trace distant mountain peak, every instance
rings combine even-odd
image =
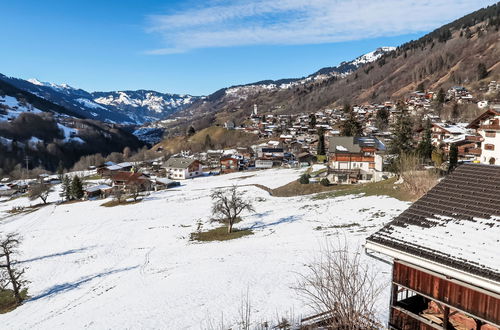
[[[355,65],[361,65],[373,62],[377,60],[383,55],[386,53],[396,50],[396,47],[380,47],[373,51],[360,56],[353,61],[351,63]]]
[[[59,84],[52,83],[48,82],[44,82],[39,80],[35,78],[31,78],[27,80],[27,81],[35,85],[40,86],[49,87],[56,90],[75,90],[77,89],[65,83]]]

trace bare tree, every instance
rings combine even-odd
[[[128,189],[130,197],[132,197],[134,201],[138,201],[137,200],[141,195],[142,188],[140,183],[136,182],[129,184]]]
[[[309,270],[306,274],[301,274],[299,284],[296,288],[297,292],[312,309],[316,313],[322,316],[321,318],[328,328],[337,329],[368,329],[377,328],[381,325],[377,322],[376,305],[383,288],[377,281],[377,274],[362,262],[361,258],[362,252],[360,248],[350,252],[346,241],[335,247],[330,244],[322,251],[320,258],[308,266]]]
[[[51,190],[51,188],[49,184],[41,183],[37,183],[31,187],[29,191],[29,195],[28,195],[30,200],[35,200],[39,197],[43,202],[45,204],[47,203],[47,199],[49,194]]]
[[[112,195],[115,200],[120,204],[121,203],[124,196],[124,191],[119,187],[115,187],[112,192]]]
[[[17,254],[19,246],[22,240],[18,234],[14,233],[10,233],[1,238],[0,243],[0,267],[2,275],[0,275],[0,285],[4,286],[11,285],[15,299],[18,304],[22,303],[23,299],[21,293],[24,286],[28,283],[23,277],[25,270],[16,267],[17,262],[13,258],[15,254]]]
[[[228,233],[232,233],[232,228],[239,215],[246,210],[250,212],[255,211],[250,201],[245,199],[243,192],[238,192],[236,185],[227,190],[217,190],[212,193],[211,196],[213,202],[212,209],[212,215],[219,219],[221,221],[227,223]]]

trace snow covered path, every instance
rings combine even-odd
[[[340,234],[355,244],[361,244],[365,238],[407,207],[408,203],[385,197],[346,196],[333,199],[312,200],[310,196],[287,198],[272,197],[266,192],[249,184],[260,184],[275,188],[298,178],[300,170],[287,170],[236,173],[214,177],[205,177],[183,182],[181,187],[152,194],[140,203],[108,208],[100,206],[103,200],[61,205],[50,205],[28,214],[12,216],[0,221],[0,232],[20,232],[24,237],[21,260],[26,268],[31,299],[14,311],[0,316],[1,329],[200,329],[210,319],[219,319],[223,311],[225,319],[236,318],[242,299],[248,289],[255,319],[275,318],[276,312],[285,313],[293,309],[296,315],[304,311],[291,288],[296,283],[297,275],[318,251],[320,245]],[[190,241],[189,237],[201,221],[204,230],[216,225],[209,223],[211,201],[209,196],[211,189],[239,184],[254,201],[256,214],[245,215],[237,227],[251,227],[255,234],[231,241],[200,243]],[[2,212],[23,201],[19,199],[0,206]],[[388,266],[369,260],[377,267],[388,276]],[[382,300],[380,308],[385,309],[387,300]]]

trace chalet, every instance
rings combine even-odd
[[[106,162],[105,164],[97,169],[97,173],[102,176],[106,176],[109,177],[113,175],[115,173],[121,171],[129,171],[133,169],[133,164],[129,162],[124,162],[117,164],[116,164],[112,162]]]
[[[329,178],[330,182],[341,183],[355,183],[359,181],[378,181],[381,177],[383,169],[383,163],[382,152],[385,151],[385,146],[381,141],[374,137],[330,137],[329,146]]]
[[[500,164],[500,109],[494,109],[494,108],[486,111],[470,123],[468,127],[476,129],[483,139],[481,146],[481,155],[479,159],[481,163],[490,164]]]
[[[235,172],[239,170],[239,158],[235,156],[231,155],[226,155],[220,158],[220,165],[221,173],[223,174]]]
[[[309,166],[316,162],[317,161],[317,157],[307,152],[302,152],[295,155],[295,158],[300,166],[302,167]]]
[[[202,168],[201,163],[197,160],[189,158],[185,158],[171,157],[169,160],[168,159],[162,167],[166,169],[167,177],[171,179],[187,179],[196,177],[202,175]]]
[[[177,181],[172,180],[167,178],[154,178],[156,179],[152,180],[154,189],[156,191],[160,190],[165,189],[176,187],[180,185],[181,184]]]
[[[443,142],[443,140],[458,136],[463,135],[468,133],[468,131],[465,124],[453,124],[433,123],[431,129],[431,136],[433,145],[438,146]]]
[[[132,172],[118,171],[119,172],[114,172],[111,176],[112,185],[114,189],[127,190],[134,186],[138,186],[141,191],[146,191],[151,189],[151,181],[146,176],[141,173],[137,172],[137,173]]]
[[[377,232],[367,238],[365,247],[367,254],[392,264],[392,292],[390,300],[389,329],[476,329],[487,330],[500,329],[500,193],[500,166],[476,164],[465,164],[460,166],[415,203]]]
[[[473,161],[481,155],[481,136],[477,135],[465,134],[454,136],[449,138],[442,141],[444,152],[449,153],[451,145],[456,145],[458,149],[458,153],[459,159],[464,160],[471,160]]]
[[[9,197],[13,195],[18,191],[10,185],[0,184],[0,197]]]
[[[84,196],[86,199],[90,199],[103,198],[108,197],[111,193],[113,189],[114,188],[110,186],[105,184],[101,184],[99,185],[92,186],[90,187],[86,187],[84,190]]]

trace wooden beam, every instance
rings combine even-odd
[[[448,330],[449,328],[449,316],[450,308],[447,306],[444,307],[443,318],[443,328],[444,330]],[[439,304],[438,305],[439,307]]]

